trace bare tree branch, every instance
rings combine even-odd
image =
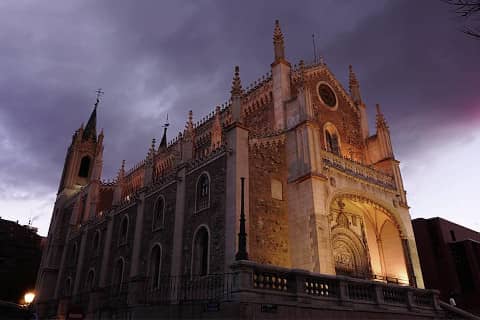
[[[455,8],[455,13],[464,19],[464,26],[462,32],[468,35],[477,39],[480,39],[480,0],[442,0],[446,3],[450,5]]]

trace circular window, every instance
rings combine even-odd
[[[323,103],[327,106],[333,108],[337,105],[337,99],[334,92],[330,86],[325,83],[320,83],[318,86],[318,93]]]

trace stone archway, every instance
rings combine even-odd
[[[336,273],[366,278],[373,276],[390,281],[397,281],[403,283],[409,283],[406,259],[402,244],[402,233],[400,227],[393,214],[383,207],[370,199],[355,195],[343,194],[335,197],[330,205],[329,220],[331,233],[332,251],[335,262]]]
[[[353,232],[349,229],[338,225],[332,229],[332,247],[335,264],[335,268],[336,274],[355,276],[359,276],[363,277],[370,274],[370,267],[368,259],[368,254],[366,246],[363,244],[361,239]]]

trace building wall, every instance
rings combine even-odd
[[[480,315],[480,309],[478,305],[480,298],[480,233],[440,218],[433,218],[427,219],[419,218],[412,221],[426,287],[440,290],[441,299],[447,301],[452,295],[460,307]]]
[[[15,222],[2,219],[0,220],[0,300],[21,303],[25,293],[34,289],[37,270],[39,266],[42,252],[42,242],[43,238],[37,234],[35,229],[28,226],[23,226]]]

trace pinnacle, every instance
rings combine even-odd
[[[280,26],[278,18],[276,21],[275,19],[275,24],[274,33],[273,37],[274,43],[278,41],[283,43],[283,35]]]
[[[376,118],[376,123],[377,129],[380,128],[387,128],[388,130],[388,126],[385,118],[383,114],[380,109],[380,105],[378,104],[376,104],[376,113],[377,111]]]
[[[235,66],[235,70],[234,75],[232,82],[231,95],[234,96],[240,96],[242,93],[242,87],[239,72],[239,66]]]

